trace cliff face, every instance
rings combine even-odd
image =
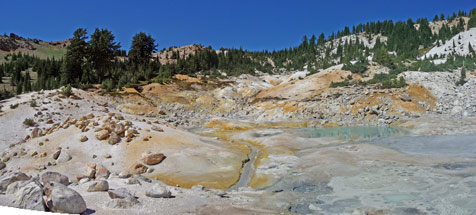
[[[188,45],[180,47],[169,48],[168,50],[164,50],[153,54],[153,57],[159,60],[161,64],[173,63],[177,63],[177,59],[183,59],[195,54],[196,53],[201,51],[206,48],[202,45],[198,44],[191,44],[193,45]]]

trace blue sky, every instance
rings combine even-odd
[[[79,1],[57,0],[10,0],[2,3],[2,11],[0,15],[0,34],[13,32],[25,37],[35,38],[51,41],[70,38],[74,30],[79,27],[87,28],[90,33],[97,27],[111,29],[124,49],[129,49],[132,36],[136,33],[142,31],[149,33],[158,41],[160,49],[175,45],[179,46],[196,43],[212,46],[217,49],[221,47],[242,47],[249,50],[278,49],[294,46],[299,43],[303,35],[319,34],[323,32],[327,34],[341,29],[346,25],[352,26],[362,22],[387,19],[400,20],[423,17],[433,18],[435,14],[443,13],[447,14],[460,9],[467,10],[476,7],[475,0],[383,0],[275,0],[188,0],[151,1],[147,0],[126,1],[122,0],[83,0]]]

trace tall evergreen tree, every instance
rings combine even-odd
[[[325,37],[324,33],[321,33],[319,36],[317,43],[317,45],[323,45],[325,42]],[[334,33],[332,36],[332,40],[333,38]]]
[[[96,70],[98,81],[100,83],[102,82],[106,74],[108,68],[112,63],[114,59],[116,51],[121,47],[120,44],[115,42],[115,37],[112,32],[106,29],[100,29],[96,28],[94,33],[91,36],[91,40],[87,43],[89,44],[88,53],[89,60],[92,62]]]
[[[132,44],[130,48],[129,55],[129,59],[133,62],[138,65],[143,65],[149,62],[153,52],[156,51],[157,44],[155,44],[155,39],[143,32],[140,32],[133,37]]]
[[[81,76],[82,72],[82,64],[87,54],[87,45],[88,45],[86,41],[87,37],[87,33],[86,29],[79,28],[74,32],[74,36],[71,40],[71,44],[67,47],[67,51],[61,68],[62,80],[63,84],[73,84],[78,82]]]

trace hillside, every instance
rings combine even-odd
[[[0,36],[0,63],[7,61],[3,58],[7,55],[13,53],[21,53],[39,57],[41,59],[52,58],[61,59],[66,52],[66,47],[70,44],[69,40],[50,42],[40,40],[36,39],[27,39],[12,33],[9,36],[5,35]]]
[[[433,59],[446,59],[450,55],[466,56],[470,55],[475,56],[474,50],[476,50],[476,28],[473,28],[466,31],[460,33],[448,40],[443,42],[440,46],[436,46],[427,52],[422,58]]]

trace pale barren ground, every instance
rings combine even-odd
[[[474,147],[476,142],[470,140],[476,129],[476,120],[473,113],[463,114],[463,110],[470,111],[473,103],[437,104],[450,99],[443,93],[455,89],[432,79],[414,80],[411,72],[405,77],[413,80],[411,87],[395,90],[384,90],[365,88],[351,88],[333,89],[326,87],[331,81],[340,80],[349,72],[337,70],[295,79],[293,75],[282,77],[263,76],[259,77],[244,76],[229,83],[219,82],[206,85],[193,78],[181,77],[181,81],[168,85],[151,84],[139,90],[127,89],[122,94],[102,95],[94,90],[90,92],[74,89],[74,93],[78,98],[63,98],[55,91],[25,94],[2,102],[3,107],[0,116],[0,154],[7,165],[3,172],[21,171],[33,176],[49,171],[55,171],[65,175],[74,183],[69,186],[83,196],[91,214],[269,214],[292,213],[317,214],[408,214],[425,213],[452,214],[470,214],[474,213],[476,157],[466,151],[464,147]],[[339,125],[383,125],[390,121],[393,125],[409,131],[387,139],[368,140],[364,138],[348,140],[333,136],[317,138],[309,138],[292,132],[301,127],[331,127]],[[92,182],[77,181],[76,177],[85,175],[87,163],[101,164],[111,172],[109,183],[111,189],[126,188],[138,196],[139,204],[123,210],[108,206],[109,198],[106,192],[87,192],[87,188]],[[138,178],[140,184],[128,184],[129,180],[118,178],[118,174],[129,169],[132,164],[140,161],[145,154],[159,152],[167,158],[158,165],[148,165],[149,171]],[[97,138],[94,132],[111,123],[125,123],[138,132],[129,142],[124,136],[115,146]],[[166,184],[175,198],[157,199],[146,197],[145,193],[154,183]],[[28,139],[34,128],[23,125],[25,118],[33,119],[41,131],[51,129],[43,136]],[[59,147],[73,158],[65,163],[57,163],[52,157]],[[0,195],[0,204],[12,206],[13,195]],[[239,181],[246,183],[232,191],[227,190]],[[442,73],[441,78],[456,79],[452,73]],[[473,88],[465,86],[456,92],[472,92]],[[29,107],[32,100],[37,101],[38,107]],[[449,147],[452,154],[444,155],[445,147]],[[76,124],[87,121],[83,130]],[[400,99],[406,93],[412,101]],[[352,98],[339,103],[343,95]],[[378,114],[369,113],[378,105]],[[11,110],[10,105],[19,103],[19,107]],[[433,114],[439,108],[443,110],[443,114]],[[88,140],[81,143],[80,136],[86,136]],[[69,118],[78,123],[63,123]],[[424,138],[418,136],[443,135]],[[448,139],[447,135],[458,135]],[[335,98],[336,93],[344,94]],[[436,141],[440,145],[430,145]]]

